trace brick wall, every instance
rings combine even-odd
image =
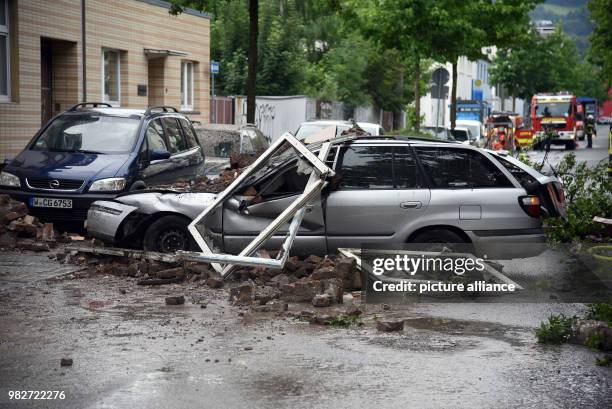
[[[143,108],[153,103],[180,107],[181,60],[194,61],[194,113],[188,115],[193,119],[208,123],[209,113],[210,22],[208,18],[185,13],[177,17],[170,16],[161,2],[130,0],[108,0],[102,1],[86,0],[86,55],[87,101],[102,101],[102,50],[106,48],[120,51],[121,107]],[[40,50],[41,38],[53,39],[54,94],[53,103],[54,110],[64,110],[72,104],[82,101],[81,0],[10,0],[11,16],[11,80],[13,97],[11,103],[0,103],[0,160],[16,155],[41,126],[41,73]],[[166,49],[178,51],[188,55],[163,57],[154,61],[148,60],[143,48]],[[147,85],[148,96],[137,96],[137,85]],[[149,67],[156,68],[149,84]]]

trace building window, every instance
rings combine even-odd
[[[194,107],[194,94],[193,90],[194,86],[193,75],[193,62],[182,62],[181,67],[181,110],[186,111],[192,111]]]
[[[120,55],[119,51],[113,50],[103,50],[102,78],[103,84],[102,83],[103,91],[103,102],[107,102],[116,106],[120,105]]]
[[[0,0],[0,102],[6,102],[10,101],[10,65],[9,58],[10,54],[9,23],[9,13],[8,4],[9,0]]]

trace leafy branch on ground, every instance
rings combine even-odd
[[[536,331],[536,335],[539,343],[558,345],[568,341],[572,333],[572,328],[578,318],[575,316],[568,317],[563,314],[558,315],[551,315],[548,320],[548,322],[542,322]]]
[[[612,304],[602,303],[597,303],[593,304],[588,304],[588,311],[586,319],[600,321],[604,322],[610,326],[612,326]]]
[[[352,326],[358,325],[359,326],[363,324],[359,316],[347,315],[341,314],[334,317],[327,322],[331,326],[345,328]]]
[[[596,365],[601,366],[607,366],[605,367],[612,365],[612,356],[608,355],[605,356],[600,358],[597,358],[596,361]]]
[[[557,168],[558,177],[562,180],[565,193],[567,209],[567,219],[559,218],[547,219],[546,224],[548,238],[553,242],[570,242],[582,239],[589,235],[599,235],[604,233],[604,226],[593,221],[593,216],[600,216],[606,218],[612,218],[612,179],[607,176],[608,160],[600,161],[595,167],[589,167],[586,162],[577,162],[574,154],[567,154],[559,164]]]

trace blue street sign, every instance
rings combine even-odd
[[[219,74],[219,62],[215,61],[211,61],[211,74]]]

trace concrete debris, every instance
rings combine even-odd
[[[276,288],[269,286],[264,286],[262,287],[257,287],[254,296],[254,301],[260,305],[264,305],[269,302],[280,297],[280,291]]]
[[[78,239],[74,237],[69,237],[67,233],[58,233],[54,228],[53,223],[41,223],[38,218],[28,214],[28,209],[25,203],[14,200],[7,195],[0,195],[0,248],[16,249],[41,252],[50,250],[55,247],[57,243],[68,243]],[[84,241],[85,237],[79,236],[80,240]]]
[[[362,311],[358,306],[349,306],[346,310],[345,315],[349,316],[353,316],[356,317],[361,316],[363,312]]]
[[[329,325],[331,321],[333,321],[335,317],[336,316],[325,314],[321,315],[315,315],[310,318],[309,323],[312,325]]]
[[[211,179],[205,176],[201,176],[192,181],[182,180],[169,185],[158,185],[152,188],[157,189],[163,189],[181,192],[206,193],[218,193],[224,190],[239,176],[243,169],[226,169],[221,172],[217,178]]]
[[[206,279],[206,285],[211,288],[219,288],[223,287],[224,282],[222,278],[220,277],[214,276]]]
[[[316,295],[320,293],[320,281],[308,280],[302,280],[292,283],[283,285],[281,288],[281,298],[286,301],[291,302],[310,302],[314,297]]]
[[[332,296],[328,294],[318,294],[313,297],[312,301],[312,305],[316,307],[326,307],[330,306],[332,300]]]
[[[377,330],[384,332],[387,332],[402,331],[404,327],[404,321],[402,320],[379,320],[376,322],[376,326]]]
[[[588,320],[578,320],[573,329],[573,334],[569,341],[573,343],[587,346],[605,351],[612,351],[612,329],[604,321]]]
[[[242,283],[238,286],[231,289],[229,297],[230,302],[234,305],[247,305],[251,304],[254,300],[255,286],[252,281],[248,281]]]
[[[184,296],[168,296],[170,297],[166,297],[165,300],[166,305],[182,305],[185,303],[185,299]]]

